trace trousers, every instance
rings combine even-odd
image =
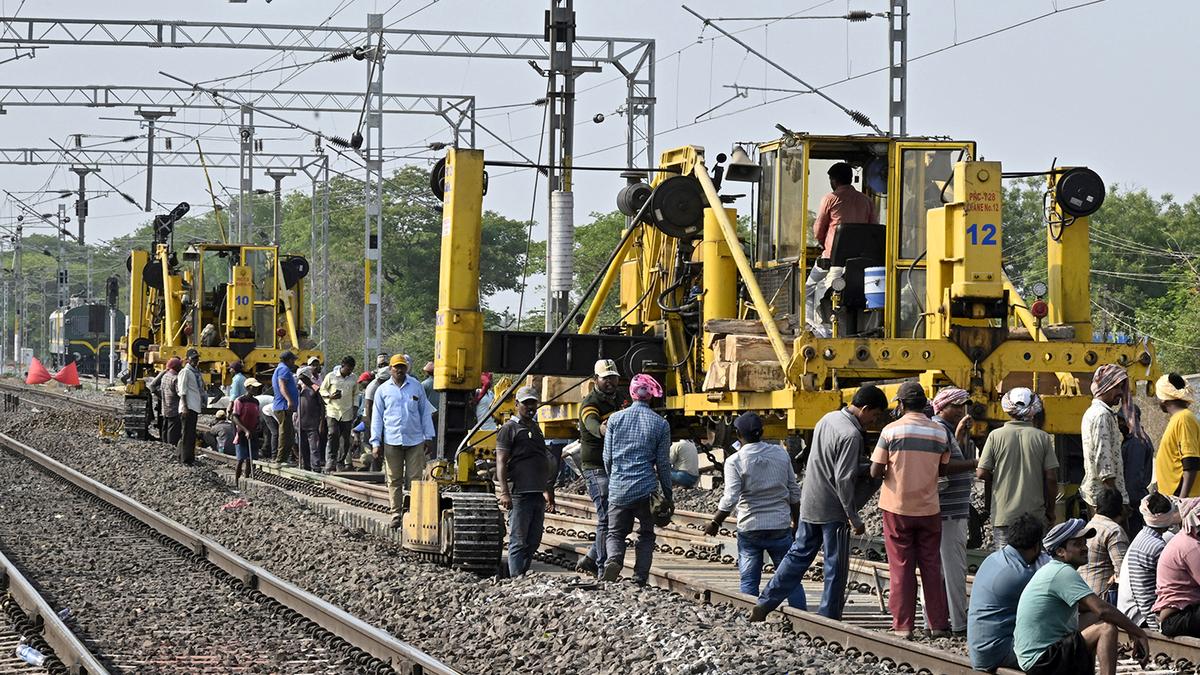
[[[530,567],[533,555],[539,548],[543,532],[546,503],[544,495],[540,492],[512,494],[513,507],[509,514],[509,529],[508,564],[510,577],[515,577],[525,573]]]
[[[258,459],[269,461],[277,447],[279,432],[278,422],[273,413],[268,415],[263,415],[260,419],[260,427],[262,434],[261,441],[255,445],[258,455]]]
[[[882,510],[885,546],[888,558],[890,595],[889,609],[893,619],[893,631],[912,631],[914,627],[917,590],[916,570],[920,569],[923,585],[926,612],[931,631],[945,631],[949,629],[946,590],[941,568],[940,549],[942,522],[939,514],[927,516],[906,516]]]
[[[292,461],[296,438],[291,411],[275,411],[274,415],[277,423],[277,441],[275,461],[279,463]]]
[[[163,442],[177,446],[179,442],[181,434],[181,416],[176,416],[172,417],[164,416],[160,438]]]
[[[420,479],[426,460],[423,443],[409,446],[385,444],[383,446],[383,468],[386,483],[389,493],[391,512],[393,516],[403,513],[403,492],[409,488],[412,480]]]
[[[604,469],[587,469],[583,471],[588,493],[593,502],[596,513],[596,537],[586,555],[596,562],[598,571],[602,572],[607,558],[608,504],[608,477]]]
[[[651,511],[649,495],[640,500],[627,504],[608,504],[608,530],[606,538],[607,558],[605,565],[607,575],[608,568],[614,567],[619,570],[623,567],[627,545],[626,538],[633,530],[634,519],[638,521],[638,537],[635,547],[635,559],[633,579],[636,583],[647,583],[652,562],[655,541],[654,522]]]
[[[195,454],[197,419],[198,421],[198,413],[192,410],[188,410],[180,415],[180,419],[182,423],[182,431],[178,445],[179,454],[181,462],[187,465],[191,465],[194,460]]]
[[[795,538],[771,580],[758,599],[758,605],[773,610],[787,598],[792,608],[807,609],[802,583],[803,578],[819,551],[823,553],[824,588],[818,613],[831,619],[840,620],[843,612],[849,568],[849,531],[847,523],[810,523],[802,521],[797,526]]]
[[[945,584],[950,626],[952,631],[961,632],[966,630],[967,624],[968,599],[966,589],[967,565],[966,547],[968,535],[968,518],[963,518],[942,520],[942,526],[940,548],[940,557]],[[928,628],[928,616],[925,622]]]
[[[353,424],[353,420],[342,421],[331,417],[326,419],[328,431],[328,442],[326,450],[325,465],[326,471],[331,472],[348,465],[351,445],[350,437]]]
[[[321,433],[320,428],[314,429],[301,429],[299,433],[301,466],[307,470],[320,471],[324,464],[324,447],[321,443]]]

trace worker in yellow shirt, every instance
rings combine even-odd
[[[1170,415],[1170,420],[1161,440],[1154,462],[1154,473],[1159,492],[1166,495],[1184,497],[1200,497],[1200,481],[1196,481],[1200,468],[1200,424],[1189,408],[1194,399],[1191,391],[1183,377],[1174,372],[1160,377],[1155,384],[1156,396],[1159,400],[1161,410]]]

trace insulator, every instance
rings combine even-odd
[[[854,110],[850,110],[849,114],[852,120],[861,126],[865,127],[869,127],[873,126],[868,116],[860,111]]]
[[[861,22],[867,20],[873,16],[871,12],[863,10],[855,10],[848,13],[845,18],[851,22]]]

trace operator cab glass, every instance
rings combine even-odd
[[[759,146],[759,162],[763,172],[754,218],[756,275],[777,316],[788,315],[795,334],[805,329],[804,284],[823,251],[823,242],[816,241],[813,229],[822,200],[832,191],[827,171],[838,161],[850,164],[853,171],[852,187],[873,201],[879,232],[859,223],[852,234],[848,231],[838,265],[844,265],[846,255],[860,257],[847,280],[853,292],[860,295],[864,277],[862,256],[871,264],[870,274],[876,281],[883,266],[883,306],[853,318],[840,327],[842,336],[910,337],[919,331],[924,314],[927,212],[953,197],[952,169],[955,162],[973,157],[975,144],[967,142],[912,140],[871,137],[825,137],[800,134]],[[880,261],[877,236],[886,241]],[[825,319],[828,326],[829,295],[825,295]]]

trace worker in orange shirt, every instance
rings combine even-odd
[[[877,219],[875,205],[871,199],[853,187],[853,169],[849,163],[839,162],[829,167],[828,174],[832,191],[823,198],[813,225],[814,240],[822,247],[822,254],[810,271],[805,286],[806,299],[805,310],[805,320],[816,337],[830,337],[830,331],[818,313],[821,298],[827,289],[823,282],[829,274],[832,249],[838,227],[842,223],[875,223]]]

